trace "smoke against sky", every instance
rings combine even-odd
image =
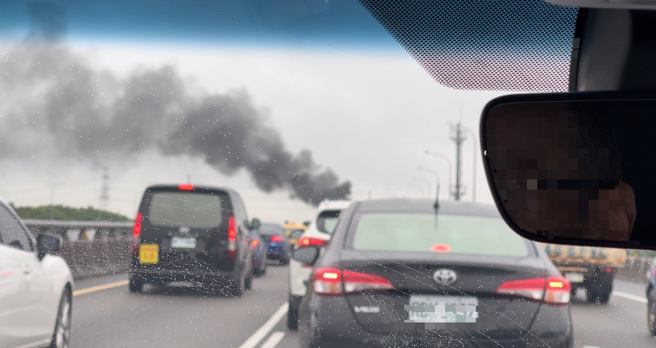
[[[191,86],[170,66],[137,69],[126,78],[120,78],[107,71],[96,70],[81,56],[73,54],[65,45],[39,40],[28,40],[12,46],[2,53],[0,64],[0,96],[4,101],[0,109],[3,114],[1,136],[2,151],[0,155],[4,157],[45,148],[53,149],[58,155],[97,163],[106,158],[123,158],[154,148],[165,156],[188,156],[202,160],[225,175],[232,175],[241,170],[248,172],[258,188],[266,192],[283,189],[289,190],[293,196],[316,206],[322,199],[339,199],[349,197],[350,182],[340,182],[334,171],[317,165],[308,149],[294,155],[287,149],[279,133],[270,122],[269,110],[254,105],[247,90],[239,88],[223,94],[190,91]]]
[[[290,182],[306,183],[313,176],[335,177],[334,173],[315,164],[305,173],[292,172],[307,159],[319,159],[354,183],[349,196],[353,199],[412,196],[422,193],[408,188],[414,175],[434,183],[434,174],[415,171],[419,164],[438,172],[444,188],[450,175],[444,160],[423,154],[426,148],[451,156],[455,148],[449,138],[449,124],[459,120],[468,128],[476,131],[481,107],[498,93],[459,92],[441,87],[401,48],[368,51],[370,41],[356,47],[314,43],[312,48],[271,45],[268,40],[247,43],[179,41],[177,36],[158,31],[159,41],[134,40],[134,31],[118,37],[104,34],[91,38],[79,7],[68,6],[66,11],[47,9],[53,2],[37,1],[47,8],[34,11],[30,28],[13,26],[12,36],[0,36],[0,157],[0,195],[20,205],[59,203],[76,206],[97,205],[102,167],[110,167],[110,207],[132,217],[144,188],[149,184],[188,181],[198,184],[225,185],[236,189],[244,196],[251,215],[273,221],[315,214],[311,205],[287,196],[323,197],[314,190],[296,190]],[[248,127],[249,134],[270,134],[265,138],[223,147],[206,157],[203,139],[180,138],[192,134],[210,134],[213,124],[201,111],[211,108],[222,111],[227,106],[235,113],[254,112],[259,123],[251,125],[253,119],[218,135],[225,138]],[[283,145],[282,160],[293,164],[284,172],[281,166],[256,166],[264,157],[276,158],[268,143]],[[463,153],[463,182],[471,183],[471,155],[475,144],[468,140]],[[275,187],[269,194],[258,188],[251,167],[266,175],[289,180],[260,180],[260,185]],[[477,200],[485,197],[487,183],[479,168]],[[36,18],[38,13],[68,17],[47,23]],[[343,193],[342,182],[336,178],[326,193]],[[244,146],[263,149],[263,154],[243,151]],[[56,118],[47,109],[53,105],[59,110]],[[440,190],[441,199],[448,199],[447,189]],[[311,148],[313,156],[300,149]],[[95,117],[80,117],[87,112]]]

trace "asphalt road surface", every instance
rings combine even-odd
[[[148,287],[144,294],[132,295],[127,290],[127,277],[123,274],[77,281],[73,307],[73,347],[196,347],[283,348],[298,347],[298,333],[286,331],[287,267],[272,265],[268,267],[267,274],[254,280],[252,291],[240,299],[210,294],[184,285],[166,288]],[[646,303],[644,285],[618,280],[610,303],[606,305],[589,304],[585,300],[585,294],[581,291],[574,299],[571,307],[574,323],[575,347],[656,347],[656,340],[647,334],[646,323]]]

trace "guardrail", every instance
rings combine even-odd
[[[35,235],[46,233],[51,233],[61,236],[64,241],[61,251],[61,255],[68,263],[76,279],[98,275],[126,272],[130,266],[132,234],[133,222],[85,221],[23,220],[24,222]],[[653,259],[648,257],[627,257],[625,267],[617,272],[618,278],[638,283],[647,283],[646,273],[650,268]]]
[[[60,254],[67,262],[75,278],[83,278],[92,276],[126,272],[130,267],[132,232],[133,222],[84,221],[23,220],[33,234],[37,235],[45,233],[51,233],[62,237],[63,241]]]

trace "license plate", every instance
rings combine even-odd
[[[159,246],[156,244],[141,244],[139,247],[139,260],[141,264],[157,264],[158,262]]]
[[[196,247],[196,239],[192,237],[172,237],[171,242],[171,248],[177,248],[192,249]]]
[[[410,295],[409,305],[405,307],[408,312],[408,319],[405,323],[475,323],[478,317],[478,313],[476,309],[478,305],[478,299],[474,297],[444,296],[431,295]]]
[[[564,275],[566,279],[570,281],[572,283],[582,283],[584,279],[584,274],[582,273],[565,273]]]

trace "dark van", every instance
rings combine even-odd
[[[129,280],[129,290],[133,293],[141,292],[144,283],[163,284],[182,281],[200,283],[212,291],[241,296],[246,289],[250,289],[252,278],[251,267],[250,230],[257,227],[257,218],[249,222],[244,204],[238,193],[233,190],[225,188],[199,187],[188,184],[179,185],[161,185],[148,187],[143,196],[135,221],[133,232],[133,252]]]

